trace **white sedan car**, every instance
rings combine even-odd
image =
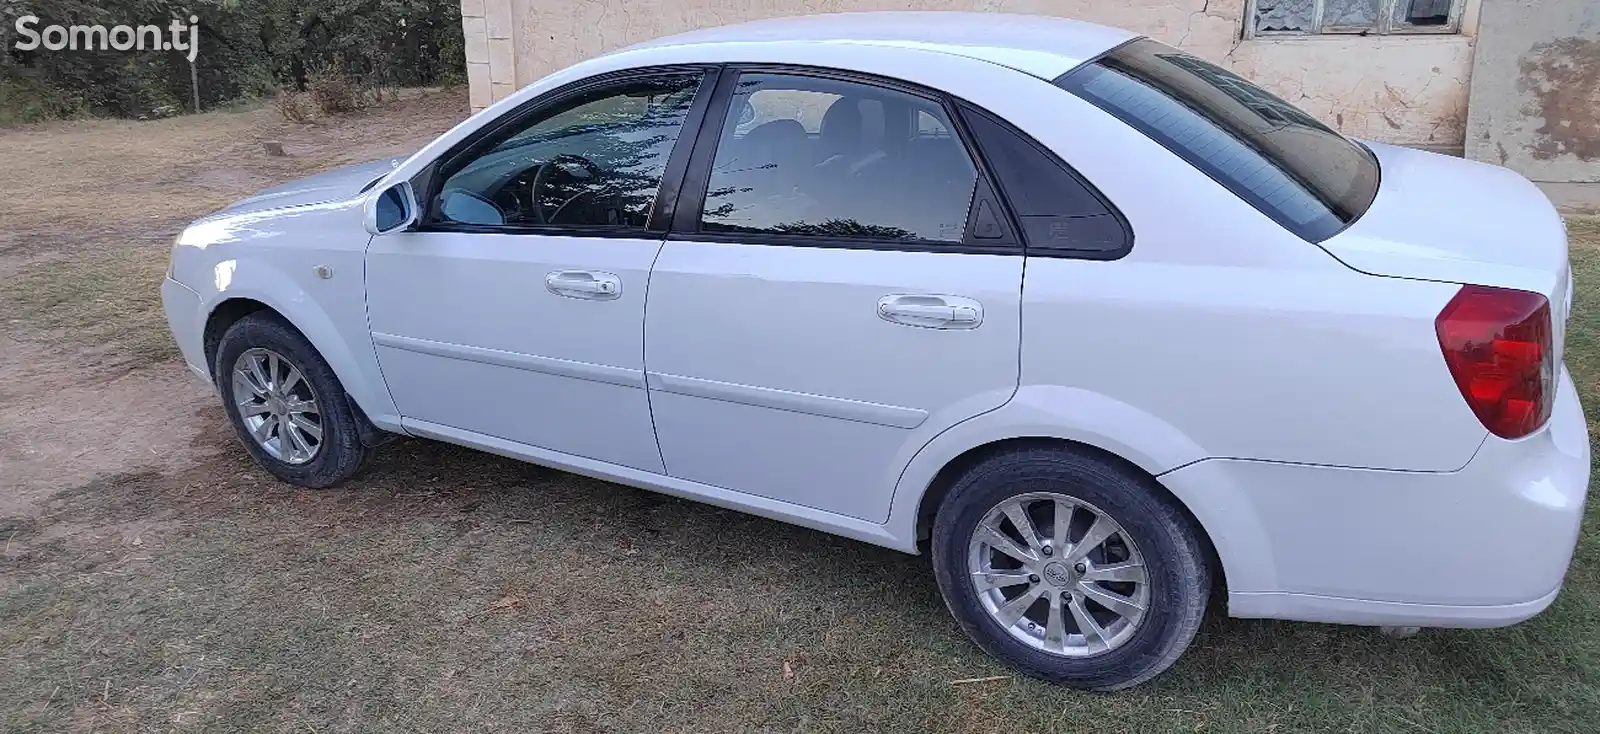
[[[216,385],[244,446],[266,470],[290,484],[324,488],[353,476],[388,435],[431,438],[777,519],[911,553],[928,552],[950,612],[979,646],[1029,675],[1102,691],[1136,685],[1172,665],[1190,642],[1216,589],[1231,616],[1401,627],[1498,627],[1533,617],[1556,598],[1579,533],[1590,467],[1587,425],[1561,356],[1571,288],[1564,223],[1535,186],[1504,168],[1343,137],[1299,109],[1220,67],[1124,30],[1058,19],[994,14],[882,13],[802,17],[703,30],[631,47],[564,69],[493,104],[408,158],[333,171],[261,193],[191,224],[177,240],[162,295],[173,332],[192,371]]]

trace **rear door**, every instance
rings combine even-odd
[[[712,99],[675,212],[673,229],[652,270],[644,339],[650,402],[666,470],[671,476],[868,521],[885,522],[898,475],[915,452],[942,429],[1007,402],[1017,385],[1023,255],[977,159],[964,142],[947,101],[932,93],[881,80],[804,69],[727,69]]]

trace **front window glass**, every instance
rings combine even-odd
[[[1295,234],[1319,243],[1362,215],[1376,195],[1380,172],[1375,157],[1366,148],[1346,138],[1299,109],[1233,73],[1155,41],[1145,39],[1124,45],[1101,59],[1060,77],[1056,84],[1107,111],[1168,148]]]
[[[668,161],[703,75],[695,73],[621,82],[576,96],[538,113],[496,145],[449,176],[440,189],[434,221],[479,225],[645,227]]]

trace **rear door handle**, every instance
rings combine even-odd
[[[592,300],[612,300],[621,296],[621,281],[615,274],[595,271],[571,270],[549,272],[545,280],[547,289],[557,295],[568,297]]]
[[[969,298],[938,295],[890,295],[878,300],[877,311],[880,317],[890,322],[910,326],[940,329],[973,329],[981,324],[983,313],[981,303]]]

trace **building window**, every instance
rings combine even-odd
[[[1265,36],[1331,34],[1366,35],[1449,33],[1458,32],[1461,13],[1468,0],[1247,0],[1246,37]]]

